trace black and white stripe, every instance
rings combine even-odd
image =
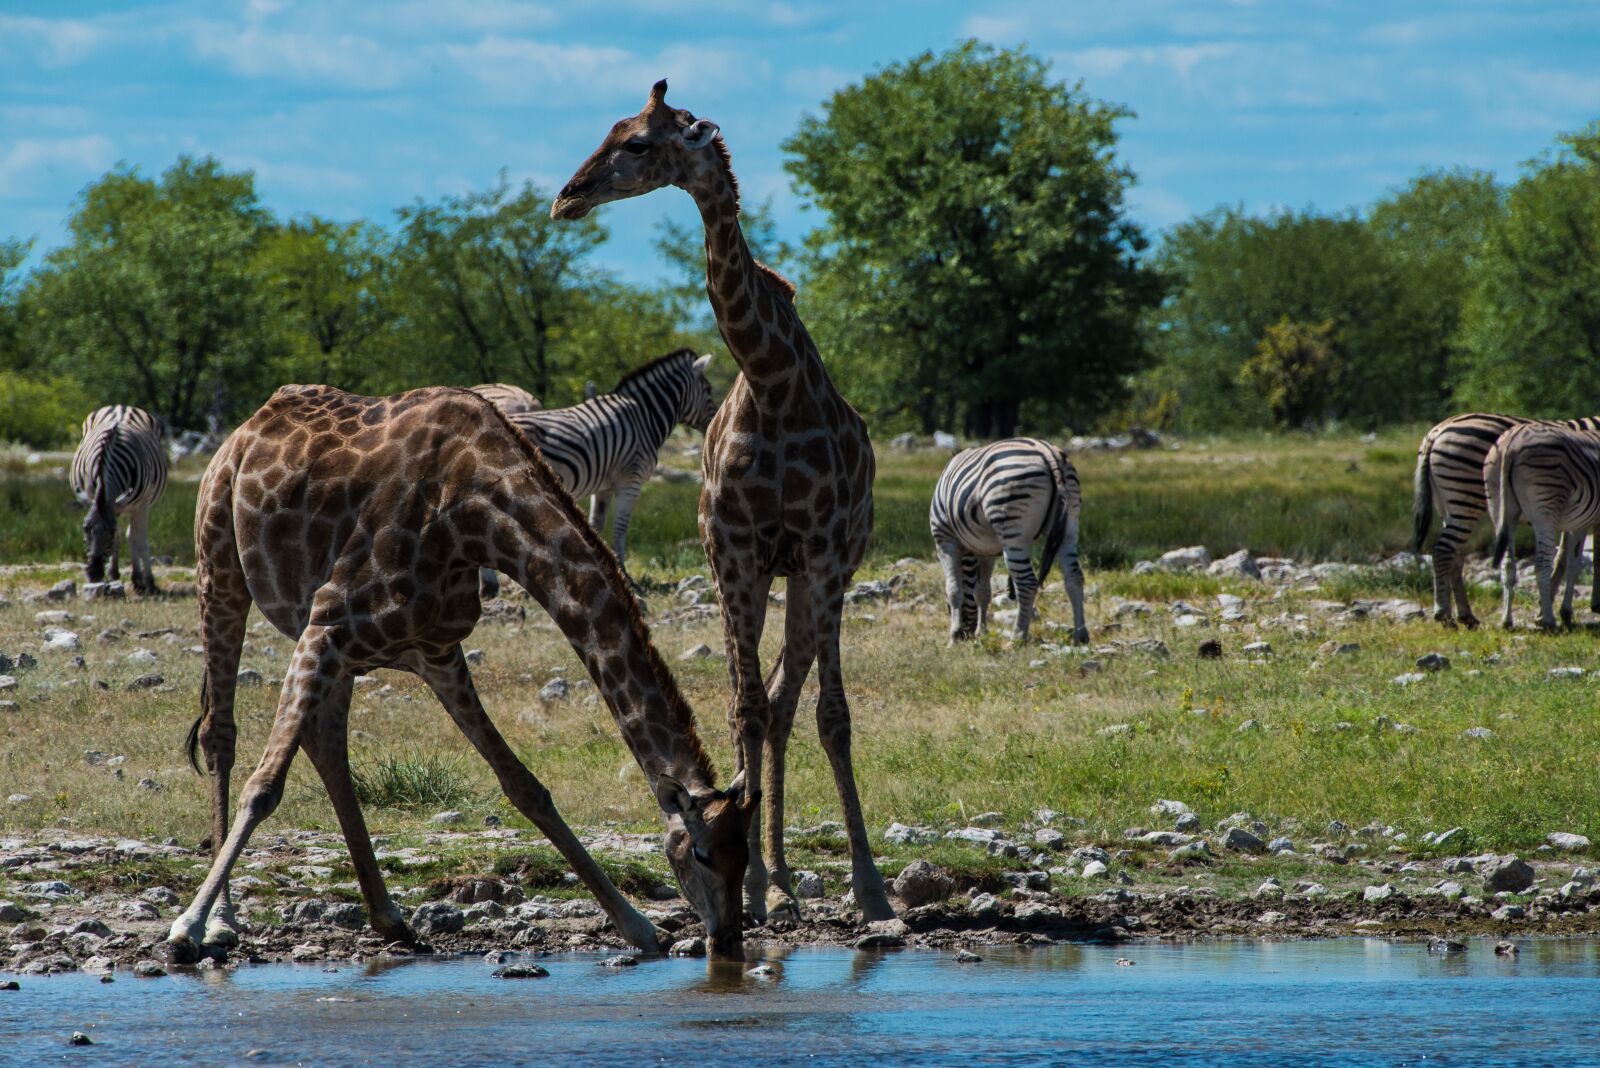
[[[643,486],[655,469],[659,451],[677,422],[703,432],[717,409],[704,370],[712,357],[681,348],[625,375],[612,393],[600,395],[573,407],[507,416],[538,445],[547,461],[574,499],[591,496],[590,523],[604,536],[607,532],[607,515],[611,513],[612,542],[620,563],[625,561],[626,537],[632,513]]]
[[[116,405],[99,408],[84,420],[81,441],[73,457],[70,473],[71,486],[78,500],[89,509],[83,523],[89,581],[100,582],[106,575],[106,560],[110,561],[109,578],[118,579],[117,515],[126,513],[135,589],[142,593],[155,592],[148,540],[148,512],[164,491],[169,471],[159,421],[138,407]]]
[[[543,406],[538,398],[522,387],[505,383],[487,383],[471,387],[472,391],[482,396],[507,416],[542,410]]]
[[[1472,628],[1479,624],[1469,605],[1463,571],[1463,550],[1477,523],[1487,510],[1484,463],[1492,447],[1507,430],[1531,421],[1518,417],[1495,413],[1469,413],[1452,417],[1432,427],[1420,443],[1414,477],[1414,548],[1422,553],[1436,507],[1441,517],[1441,529],[1432,549],[1435,619],[1452,626],[1458,614],[1461,623]],[[1600,429],[1600,418],[1592,417],[1562,422],[1556,425],[1579,430]],[[1592,607],[1600,613],[1600,583],[1597,587]]]
[[[990,596],[990,580],[996,555],[1004,555],[1018,609],[1016,636],[1027,639],[1037,594],[1054,560],[1059,560],[1074,616],[1074,642],[1088,641],[1083,604],[1083,576],[1078,557],[1078,531],[1081,499],[1077,472],[1063,450],[1034,438],[1012,438],[965,450],[952,458],[936,484],[930,506],[930,528],[944,572],[952,641],[974,636],[986,626]],[[1046,539],[1040,575],[1036,578],[1031,561],[1031,544],[1042,536]]]
[[[1540,599],[1540,625],[1554,629],[1553,598],[1554,566],[1564,540],[1565,587],[1561,612],[1562,623],[1570,626],[1573,618],[1572,602],[1583,533],[1600,523],[1600,433],[1541,422],[1520,424],[1506,431],[1487,454],[1483,475],[1489,511],[1496,533],[1494,561],[1503,568],[1504,626],[1512,627],[1516,566],[1512,543],[1517,519],[1526,518],[1534,529],[1536,575]]]

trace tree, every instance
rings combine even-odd
[[[265,241],[255,265],[278,310],[285,330],[282,375],[285,379],[329,384],[356,390],[367,388],[373,366],[373,342],[392,317],[386,305],[391,237],[370,223],[337,224],[309,215],[276,231]]]
[[[879,348],[894,364],[895,395],[873,397],[890,412],[912,412],[926,431],[958,418],[969,435],[1006,436],[1022,422],[1058,427],[1061,420],[1082,424],[1124,391],[1126,376],[1147,363],[1147,351],[1135,326],[1141,312],[1160,298],[1161,281],[1138,260],[1147,243],[1139,227],[1124,215],[1123,197],[1134,175],[1114,158],[1116,123],[1131,113],[1086,97],[1079,88],[1052,81],[1046,63],[1020,50],[1002,51],[971,41],[939,56],[927,52],[837,92],[784,143],[787,168],[799,193],[825,212],[828,220],[807,239],[806,282],[842,304],[813,322],[825,359],[850,350],[873,353],[859,369],[883,384]],[[847,374],[840,376],[847,393],[856,394]]]
[[[270,226],[270,215],[258,205],[251,172],[228,173],[215,159],[184,156],[156,182],[129,168],[115,170],[84,190],[69,224],[70,244],[51,253],[30,280],[27,292],[39,333],[30,343],[50,354],[54,368],[90,385],[103,403],[134,403],[153,411],[175,428],[198,427],[208,411],[237,418],[259,402],[271,385],[270,354],[264,350],[266,305],[253,268],[255,253]]]
[[[1240,380],[1256,389],[1271,410],[1276,424],[1285,429],[1314,429],[1325,420],[1341,363],[1336,329],[1331,319],[1319,324],[1292,322],[1285,316],[1279,323],[1268,326],[1253,355],[1241,368]]]
[[[1507,194],[1505,211],[1491,227],[1481,255],[1473,265],[1471,290],[1464,307],[1460,331],[1462,381],[1457,393],[1460,404],[1503,409],[1530,415],[1570,417],[1600,411],[1600,121],[1561,139],[1557,152],[1531,163]]]
[[[32,243],[4,239],[0,244],[0,369],[21,367],[26,357],[21,338],[23,313],[21,301],[21,269],[27,258]]]
[[[402,227],[397,251],[396,310],[401,318],[401,367],[434,383],[462,384],[509,379],[546,398],[562,367],[555,358],[551,342],[578,303],[572,297],[591,280],[582,260],[606,239],[605,231],[594,221],[554,223],[549,216],[549,199],[530,183],[515,191],[502,179],[494,188],[430,203],[421,202],[399,211]]]

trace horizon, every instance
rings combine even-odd
[[[1377,3],[1316,3],[1287,11],[1245,0],[1200,9],[1170,0],[1146,0],[1109,11],[1084,3],[1015,2],[864,5],[710,2],[689,18],[658,0],[613,0],[576,16],[552,4],[507,0],[341,4],[335,13],[291,0],[240,0],[217,12],[198,0],[153,3],[71,1],[0,6],[0,86],[0,238],[36,239],[31,262],[65,241],[65,223],[82,188],[122,163],[156,177],[182,154],[214,155],[227,170],[253,170],[261,203],[284,219],[306,214],[393,226],[397,207],[491,185],[501,172],[553,194],[616,120],[637,111],[657,77],[671,81],[670,101],[720,124],[749,202],[771,201],[780,236],[796,245],[815,221],[790,186],[779,145],[836,90],[929,49],[939,53],[972,36],[1001,48],[1022,45],[1051,63],[1052,76],[1137,116],[1120,121],[1117,157],[1137,175],[1127,206],[1152,239],[1176,223],[1223,206],[1250,212],[1360,210],[1427,170],[1467,167],[1511,181],[1522,164],[1600,115],[1600,84],[1581,47],[1600,30],[1600,10],[1577,2],[1434,5],[1393,18]],[[660,219],[697,224],[692,204],[681,194],[615,203],[596,216],[611,235],[592,260],[630,284],[654,284],[672,277],[653,245]]]

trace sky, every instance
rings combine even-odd
[[[619,118],[636,113],[657,77],[670,78],[669,102],[719,122],[747,198],[771,199],[782,235],[795,241],[818,221],[789,186],[780,145],[804,114],[820,114],[830,94],[888,65],[974,37],[1002,46],[1023,45],[1051,62],[1053,76],[1136,113],[1119,125],[1119,157],[1138,174],[1129,208],[1154,233],[1219,205],[1336,211],[1367,204],[1429,167],[1467,166],[1509,177],[1566,132],[1600,116],[1600,5],[1591,1],[1333,2],[1329,0],[990,0],[986,2],[854,0],[313,0],[173,0],[168,3],[0,0],[0,235],[37,239],[36,251],[58,244],[78,191],[120,162],[157,175],[183,153],[216,155],[229,169],[253,169],[262,201],[277,213],[392,222],[396,206],[491,185],[500,173],[556,190]],[[651,244],[658,220],[698,221],[686,194],[670,189],[598,212],[612,237],[597,259],[629,282],[652,283],[668,272]]]

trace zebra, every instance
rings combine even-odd
[[[488,383],[471,387],[471,391],[483,397],[506,415],[540,411],[543,407],[539,399],[527,390],[515,385],[503,383]]]
[[[117,405],[103,407],[90,414],[83,423],[81,441],[72,459],[70,483],[76,498],[89,509],[83,521],[88,581],[99,583],[106,577],[106,560],[110,560],[109,579],[119,579],[117,515],[128,514],[128,536],[135,591],[144,595],[156,592],[148,541],[148,513],[166,487],[169,462],[163,449],[160,423],[151,414],[137,407]]]
[[[1083,577],[1078,554],[1080,487],[1076,470],[1063,450],[1035,438],[1012,438],[965,450],[951,458],[936,484],[930,506],[930,527],[944,573],[952,642],[973,637],[986,626],[994,557],[1004,554],[1012,593],[1018,604],[1016,639],[1027,640],[1036,598],[1054,560],[1059,560],[1074,616],[1073,643],[1088,642],[1083,605]],[[1042,536],[1046,538],[1040,574],[1036,579],[1031,560],[1031,543]]]
[[[1420,442],[1414,476],[1414,550],[1423,553],[1436,505],[1441,517],[1441,528],[1432,550],[1435,620],[1454,627],[1458,608],[1460,624],[1472,629],[1480,625],[1469,604],[1463,573],[1463,549],[1476,524],[1487,509],[1484,462],[1490,450],[1503,433],[1530,420],[1497,413],[1471,413],[1454,416],[1432,427]],[[1600,430],[1600,416],[1566,421],[1556,425],[1578,430]],[[1595,585],[1592,608],[1600,613],[1600,584]]]
[[[1516,580],[1516,564],[1512,541],[1518,517],[1526,515],[1535,533],[1535,566],[1540,602],[1539,624],[1547,630],[1556,629],[1553,608],[1553,570],[1559,554],[1565,556],[1565,584],[1561,613],[1562,624],[1570,627],[1573,621],[1572,599],[1584,532],[1600,524],[1600,433],[1554,423],[1523,423],[1505,432],[1488,452],[1483,476],[1490,515],[1495,529],[1494,566],[1503,567],[1503,624],[1508,630],[1514,625],[1513,602]]]
[[[687,347],[660,357],[623,376],[612,393],[598,395],[575,406],[506,415],[536,445],[572,497],[591,496],[590,523],[604,538],[609,524],[619,565],[625,565],[626,538],[631,516],[644,483],[655,470],[659,450],[677,422],[703,433],[717,409],[705,371],[712,355],[697,356]],[[481,579],[484,596],[493,597],[498,588],[498,578],[486,572]]]

